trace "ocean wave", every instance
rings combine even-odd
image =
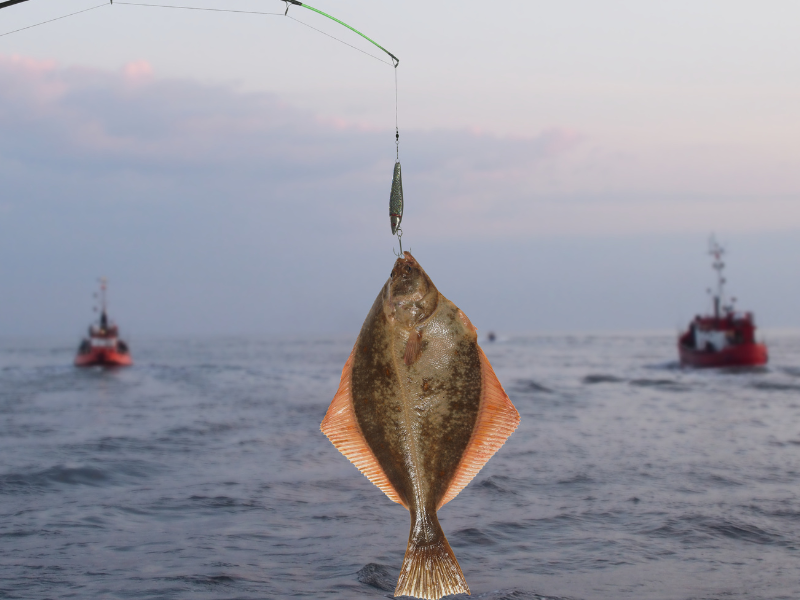
[[[449,536],[452,545],[457,546],[493,546],[498,543],[479,528],[467,528],[457,531]]]
[[[519,393],[553,393],[553,390],[531,379],[520,379],[515,381],[511,387],[512,390]]]
[[[583,377],[582,382],[585,384],[590,385],[604,383],[620,383],[625,381],[625,379],[618,377],[614,375],[604,374],[590,374]]]
[[[24,473],[11,473],[0,475],[0,494],[33,493],[43,491],[57,484],[69,485],[96,486],[108,485],[116,482],[125,477],[146,477],[147,469],[142,467],[141,463],[117,464],[111,469],[85,466],[77,467],[70,467],[59,465],[38,471]]]
[[[356,573],[357,580],[364,584],[382,591],[395,591],[396,583],[400,570],[385,565],[374,563],[368,563]]]
[[[780,534],[768,531],[753,524],[733,519],[728,519],[712,516],[689,515],[670,519],[657,527],[641,531],[645,536],[673,538],[685,544],[699,547],[706,546],[715,539],[729,539],[759,545],[782,545],[785,540]]]
[[[630,385],[638,387],[664,389],[672,391],[687,391],[691,389],[689,386],[678,381],[669,379],[657,379],[641,378],[639,379],[633,379],[629,381]]]
[[[755,381],[748,384],[749,388],[761,391],[790,392],[800,392],[800,385],[792,383],[788,383],[775,381]]]

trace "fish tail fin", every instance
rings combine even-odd
[[[412,521],[412,530],[394,596],[412,596],[426,600],[438,600],[444,596],[462,593],[471,594],[461,569],[434,513],[431,519],[428,515],[423,527],[417,518]]]

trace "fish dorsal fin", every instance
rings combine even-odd
[[[482,349],[478,348],[480,356],[482,384],[480,407],[473,432],[465,452],[445,493],[436,510],[454,498],[477,474],[480,470],[504,443],[519,424],[520,416],[505,392]]]
[[[321,424],[321,430],[341,453],[347,458],[374,484],[378,487],[392,500],[408,508],[389,481],[386,475],[366,441],[356,418],[351,390],[352,370],[355,352],[355,347],[344,366],[339,387]]]

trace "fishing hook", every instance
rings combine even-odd
[[[401,258],[405,255],[404,254],[402,247],[402,229],[398,226],[396,234],[398,239],[400,251],[399,254],[395,253],[395,257]]]

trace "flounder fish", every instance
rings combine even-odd
[[[411,531],[395,594],[437,600],[443,596],[470,591],[465,578],[439,523],[436,511],[456,496],[469,483],[517,427],[520,416],[503,389],[477,341],[477,331],[463,312],[439,292],[435,285],[409,252],[405,252],[396,262],[389,278],[372,306],[344,368],[339,386],[320,428],[338,450],[393,501],[403,505],[411,513]]]

